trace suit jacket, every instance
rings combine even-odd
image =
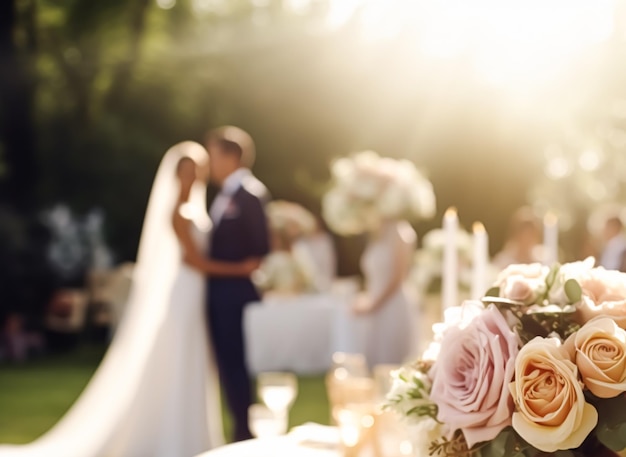
[[[244,179],[240,187],[232,196],[229,204],[220,220],[212,231],[210,243],[210,254],[213,259],[221,261],[239,262],[251,257],[265,257],[270,251],[268,223],[265,211],[265,205],[269,200],[269,193],[264,185],[251,175]],[[243,278],[209,277],[209,286],[208,295],[212,306],[220,306],[245,305],[246,303],[259,300],[259,295],[250,278]]]

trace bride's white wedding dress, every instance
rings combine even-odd
[[[180,246],[171,227],[171,216],[177,191],[175,176],[176,166],[182,155],[207,154],[196,143],[182,143],[168,151],[157,173],[144,223],[136,270],[126,312],[104,359],[78,400],[52,429],[31,444],[0,446],[0,457],[191,457],[223,443],[219,387],[210,349],[204,310],[206,282],[202,275],[183,264]],[[192,225],[193,237],[200,249],[205,249],[208,238],[206,221],[197,217]],[[199,186],[193,192],[190,207],[203,209],[196,214],[204,214],[204,190]]]

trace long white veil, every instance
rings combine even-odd
[[[172,228],[172,213],[180,190],[176,175],[176,167],[181,157],[190,157],[199,164],[209,159],[202,145],[192,142],[182,142],[167,151],[157,171],[144,220],[133,281],[125,313],[113,339],[100,365],[84,390],[68,411],[53,428],[32,443],[25,445],[0,446],[0,457],[104,457],[107,449],[140,386],[143,371],[169,302],[171,288],[181,261],[180,247]],[[199,183],[194,186],[189,203],[205,209],[205,186]]]

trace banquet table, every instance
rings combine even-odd
[[[337,427],[319,425],[319,424],[310,423],[293,428],[288,435],[248,440],[220,447],[202,454],[196,457],[341,457],[339,433]]]
[[[266,298],[263,302],[253,303],[246,307],[244,315],[244,330],[248,368],[252,374],[270,371],[290,371],[300,374],[317,374],[325,372],[330,368],[333,353],[338,351],[359,353],[365,351],[364,341],[368,328],[366,320],[352,314],[350,307],[353,298],[347,295],[327,293],[329,294],[307,294]]]
[[[311,374],[324,372],[328,369],[332,353],[332,326],[334,310],[337,306],[341,306],[341,299],[329,294],[275,297],[247,306],[244,315],[244,329],[248,367],[251,373],[256,374],[268,371],[291,371],[301,374]]]
[[[319,374],[328,371],[332,362],[332,354],[336,352],[361,353],[367,355],[367,334],[372,331],[372,317],[355,315],[350,309],[357,291],[353,290],[320,294],[303,294],[287,296],[268,296],[261,302],[249,303],[244,313],[244,330],[248,369],[253,375],[270,371],[289,371],[299,374]],[[415,325],[428,325],[422,335],[429,333],[429,322],[414,315]]]
[[[287,435],[283,437],[258,439],[254,439],[228,445],[209,451],[196,457],[341,457],[341,452],[336,448],[314,447],[304,444],[300,444]]]

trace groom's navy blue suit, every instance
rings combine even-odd
[[[225,278],[216,277],[208,279],[208,318],[222,387],[234,420],[234,437],[236,441],[251,438],[248,426],[248,408],[251,403],[252,395],[249,375],[246,365],[243,329],[243,313],[245,305],[260,299],[258,292],[249,278]],[[259,258],[266,256],[269,251],[269,241],[268,226],[264,207],[269,198],[268,190],[255,178],[249,175],[230,198],[230,202],[211,234],[210,253],[211,258],[218,261],[238,262],[252,257]]]

